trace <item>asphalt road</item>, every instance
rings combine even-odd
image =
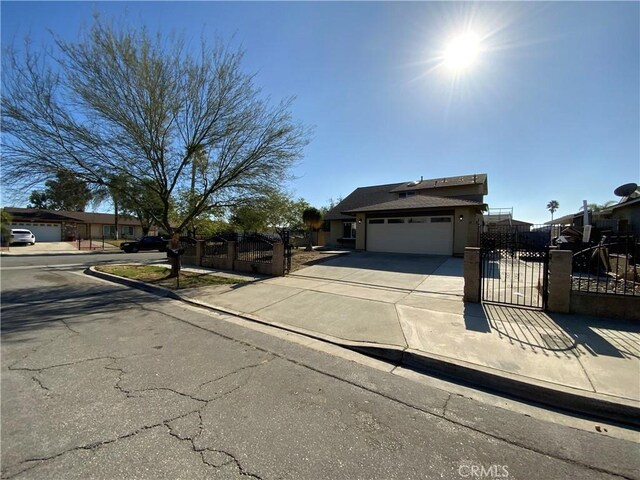
[[[196,308],[181,303],[84,276],[82,264],[114,260],[105,255],[2,259],[2,330],[1,441],[2,478],[252,478],[331,479],[487,478],[544,479],[640,478],[639,443],[597,432],[568,427],[511,411],[397,375],[395,367],[313,341]],[[57,266],[29,267],[37,263]]]
[[[116,252],[114,253],[70,254],[22,255],[2,256],[0,260],[0,266],[4,269],[19,267],[30,267],[63,266],[67,265],[78,266],[89,266],[104,263],[141,262],[149,263],[166,261],[166,254],[159,252],[144,252],[132,253]]]

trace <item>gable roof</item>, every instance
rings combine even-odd
[[[461,199],[453,197],[443,197],[423,195],[415,195],[417,196],[394,200],[382,203],[366,206],[344,211],[346,213],[354,213],[380,211],[397,211],[417,209],[438,208],[445,208],[471,206],[483,207],[485,204],[481,202]]]
[[[6,207],[5,210],[15,217],[26,218],[30,219],[34,221],[47,219],[57,221],[70,221],[76,223],[99,224],[113,225],[115,222],[115,214],[88,212],[77,212],[57,210],[49,210],[28,208]],[[119,225],[139,225],[140,223],[137,219],[119,214],[118,221]]]
[[[372,211],[360,209],[370,206],[375,207],[398,199],[399,192],[433,189],[433,193],[429,192],[431,198],[443,198],[436,195],[437,191],[446,187],[473,185],[484,185],[486,193],[487,174],[474,174],[461,176],[422,180],[418,182],[406,182],[360,187],[355,190],[327,213],[324,217],[325,220],[353,220],[353,214],[357,211]],[[484,203],[475,201],[451,198],[456,204],[442,200],[434,208],[457,206],[484,205]],[[416,200],[418,206],[406,208],[433,208],[425,204],[436,201]]]
[[[380,185],[365,187],[360,187],[355,190],[332,209],[324,216],[324,220],[352,220],[354,217],[341,213],[374,204],[382,203],[393,200],[397,198],[397,194],[391,192],[393,189],[405,183],[393,183],[391,184]]]
[[[476,185],[487,183],[487,174],[474,174],[470,175],[437,178],[403,183],[393,189],[392,192],[399,193],[397,192],[440,188],[457,186]]]

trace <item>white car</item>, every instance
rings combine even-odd
[[[36,241],[35,235],[29,230],[23,229],[12,229],[11,231],[10,244],[15,244],[22,243],[34,245]]]

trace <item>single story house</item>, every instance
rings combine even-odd
[[[60,211],[27,208],[6,207],[4,210],[11,214],[12,218],[9,228],[22,228],[30,230],[34,233],[37,242],[49,242],[66,241],[79,239],[89,239],[116,238],[115,214],[84,212]],[[143,236],[143,230],[139,220],[121,214],[118,218],[118,237],[131,239]],[[157,235],[157,227],[151,227],[148,234]]]
[[[600,230],[608,230],[618,233],[627,233],[640,236],[640,188],[626,196],[622,197],[618,203],[596,212],[588,211],[588,220],[591,225]],[[580,211],[575,213],[563,216],[544,223],[549,224],[580,227],[584,226],[584,212]]]
[[[515,219],[512,216],[510,212],[505,214],[487,214],[483,215],[483,225],[489,227],[489,229],[493,226],[499,226],[497,227],[508,226],[516,226],[524,228],[528,228],[533,226],[532,223]]]
[[[358,188],[327,213],[324,218],[329,229],[326,236],[326,244],[333,246],[352,246],[359,250],[379,252],[449,255],[463,255],[465,246],[478,245],[478,228],[482,223],[482,213],[486,208],[483,197],[488,193],[487,174],[473,174],[468,175],[371,186]]]
[[[631,233],[640,237],[640,191],[636,196],[623,197],[620,202],[605,209],[599,212],[599,216],[605,219],[616,222],[619,231]]]

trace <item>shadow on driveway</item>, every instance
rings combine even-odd
[[[497,333],[499,338],[527,349],[553,352],[559,356],[578,357],[582,355],[601,356],[630,359],[640,359],[640,328],[636,325],[625,322],[620,322],[593,317],[547,313],[542,311],[490,304],[483,304],[481,310],[478,304],[465,304],[464,321],[466,330],[482,333]]]

